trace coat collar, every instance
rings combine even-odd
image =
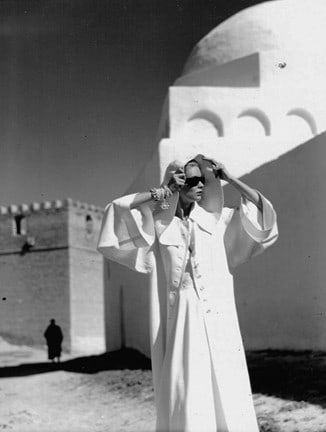
[[[189,218],[195,222],[203,230],[212,235],[215,225],[221,217],[224,205],[224,195],[220,179],[215,177],[212,170],[210,162],[205,161],[201,155],[197,155],[195,159],[198,163],[206,181],[205,185],[203,198],[199,204],[195,203]],[[168,200],[170,206],[167,210],[163,210],[157,205],[153,214],[155,223],[155,227],[160,243],[168,245],[178,245],[182,244],[182,240],[180,230],[178,225],[178,221],[175,217],[176,208],[179,198],[179,193],[174,193]],[[167,168],[163,184],[167,184],[172,174],[179,167],[184,166],[184,163],[173,161]]]
[[[211,213],[207,211],[199,205],[195,203],[189,217],[192,220],[197,223],[201,229],[209,233],[210,234],[212,234],[215,228],[215,227],[219,220],[220,216],[218,213]]]
[[[178,246],[183,244],[183,239],[182,239],[179,225],[180,221],[175,215],[175,211],[176,205],[174,208],[174,214],[171,213],[171,204],[169,210],[164,213],[160,212],[155,218],[155,226],[158,237],[161,244]],[[210,234],[212,234],[219,219],[219,215],[215,213],[210,213],[205,210],[196,203],[190,214],[189,219],[194,222],[203,230]]]

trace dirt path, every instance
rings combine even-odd
[[[155,415],[153,397],[152,378],[150,370],[118,370],[119,358],[113,358],[108,364],[105,357],[98,359],[100,357],[74,359],[64,354],[61,365],[57,366],[46,362],[46,352],[42,350],[32,349],[28,347],[17,347],[0,340],[0,431],[35,432],[84,432],[124,431],[129,432],[137,430],[142,431],[150,431],[154,429]],[[136,365],[144,360],[137,357],[128,361]],[[103,370],[106,366],[117,370]]]
[[[154,408],[152,396],[149,391],[139,391],[137,395],[126,395],[125,388],[119,388],[118,382],[121,382],[122,373],[117,371],[103,372],[89,376],[61,371],[51,373],[15,378],[5,378],[0,384],[0,430],[25,432],[69,432],[130,431],[148,431],[153,430],[154,418]],[[127,381],[134,382],[137,373],[132,371],[132,380],[129,376]],[[124,380],[128,372],[123,374]],[[149,381],[151,373],[147,373]]]
[[[25,347],[15,347],[0,341],[0,431],[25,432],[149,432],[154,430],[155,416],[151,372],[148,368],[148,363],[138,354],[131,352],[128,359],[112,355],[107,355],[73,359],[66,357],[59,367],[53,366],[44,361],[46,352]],[[253,385],[258,392],[254,396],[256,410],[262,432],[326,432],[326,388],[323,379],[326,370],[324,357],[314,358],[303,356],[285,356],[281,353],[277,355],[256,355],[249,359]],[[133,365],[133,370],[124,368]],[[305,369],[310,369],[310,375]]]

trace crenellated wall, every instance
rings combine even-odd
[[[96,252],[96,247],[103,209],[68,199],[49,202],[4,206],[0,208],[0,335],[18,343],[24,343],[34,345],[44,345],[43,332],[50,319],[54,317],[63,330],[64,336],[64,348],[69,351],[100,352],[105,349],[103,262],[101,256]]]

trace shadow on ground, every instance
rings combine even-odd
[[[149,359],[137,351],[132,349],[123,349],[114,352],[91,356],[79,357],[59,363],[44,362],[40,363],[28,363],[15,366],[6,366],[0,368],[0,378],[24,376],[36,374],[52,372],[61,370],[78,373],[94,374],[95,373],[106,370],[115,370],[128,369],[133,370],[140,369],[145,370],[151,368],[151,363]]]
[[[247,354],[247,358],[253,393],[260,393],[285,399],[295,401],[304,401],[313,404],[317,404],[325,408],[326,406],[326,353],[322,352],[300,351],[301,352],[271,350],[273,351],[268,351],[252,352]]]
[[[310,352],[276,351],[272,350],[247,353],[247,358],[253,393],[259,393],[295,401],[302,401],[326,407],[326,353]],[[53,364],[48,362],[23,364],[16,366],[0,367],[0,378],[25,376],[35,374],[52,372],[60,370],[78,373],[92,374],[107,370],[135,369],[147,370],[151,368],[151,363],[149,359],[134,349],[124,349],[114,352],[91,356],[80,357],[65,361],[59,364]]]

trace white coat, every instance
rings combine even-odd
[[[135,195],[129,195],[116,200],[107,206],[103,220],[98,249],[104,256],[137,271],[149,274],[151,300],[150,304],[151,350],[157,417],[157,432],[258,432],[244,350],[238,323],[233,287],[233,279],[230,270],[263,251],[275,241],[278,235],[275,213],[271,204],[261,195],[263,210],[259,212],[255,205],[243,198],[238,209],[223,208],[220,212],[209,212],[196,203],[186,223],[174,216],[179,193],[175,193],[170,199],[169,210],[155,210],[150,204],[129,210]]]

